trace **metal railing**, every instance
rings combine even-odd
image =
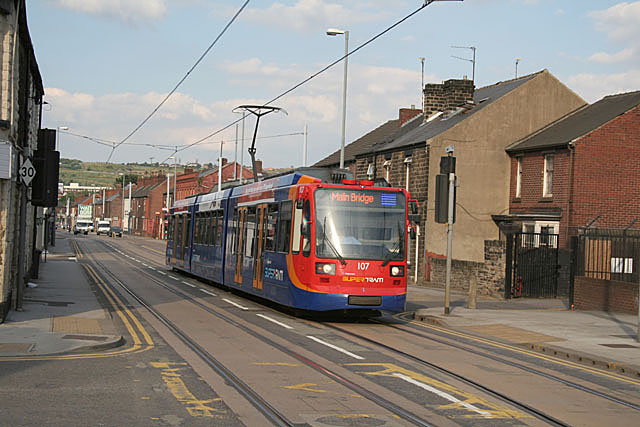
[[[577,234],[577,241],[575,249],[576,263],[575,275],[599,279],[638,283],[640,262],[640,231],[636,230],[612,229],[578,229]]]

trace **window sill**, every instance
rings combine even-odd
[[[522,201],[520,197],[517,197],[512,199],[512,203],[521,203],[521,201]]]
[[[549,203],[553,202],[553,196],[543,196],[542,198],[538,200],[538,202],[543,203]]]

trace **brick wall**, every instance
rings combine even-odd
[[[636,218],[640,217],[640,107],[639,105],[576,141],[574,175],[574,191],[571,209],[571,226],[584,226],[597,215],[601,216],[593,226],[605,228],[624,228]],[[636,223],[634,228],[638,228],[640,224]]]
[[[638,284],[609,280],[581,277],[575,277],[574,286],[574,302],[575,308],[582,310],[594,310],[632,314],[637,314],[638,310]]]
[[[484,240],[484,262],[477,262],[452,259],[451,280],[451,288],[462,291],[468,291],[470,282],[474,275],[477,280],[477,291],[478,295],[485,295],[497,297],[504,297],[504,289],[506,250],[506,246],[504,241],[500,241]],[[431,280],[430,285],[435,286],[444,287],[446,279],[446,258],[441,258],[430,258],[431,274]]]

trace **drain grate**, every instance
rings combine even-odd
[[[599,344],[599,345],[612,348],[640,348],[640,347],[628,344]]]
[[[63,339],[68,339],[83,340],[100,341],[104,341],[108,338],[104,336],[83,335],[66,335],[61,338]]]

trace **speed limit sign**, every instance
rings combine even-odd
[[[36,171],[31,161],[27,158],[21,165],[19,169],[18,173],[25,185],[29,185],[33,178],[35,177]]]

